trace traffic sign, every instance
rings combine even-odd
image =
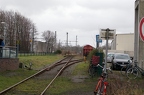
[[[101,43],[102,43],[102,39],[99,38],[99,35],[96,35],[96,42]]]
[[[144,41],[144,16],[140,21],[139,26],[139,30],[140,36],[142,41]]]
[[[116,32],[116,30],[115,29],[111,29],[107,28],[108,29],[101,29],[100,32],[100,39],[114,39]]]

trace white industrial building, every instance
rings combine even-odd
[[[134,33],[128,33],[126,34],[116,34],[114,38],[111,43],[111,51],[116,52],[127,53],[131,56],[133,57],[134,55]]]

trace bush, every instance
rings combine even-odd
[[[63,52],[60,50],[58,50],[54,53],[57,54],[61,54]]]
[[[96,55],[96,53],[103,53],[103,56],[104,54],[103,49],[97,48],[95,49],[94,49],[89,53],[87,58],[89,62],[89,64],[91,60],[93,55]],[[104,58],[104,56],[102,57]]]

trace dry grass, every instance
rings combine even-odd
[[[119,71],[115,71],[114,74],[110,75],[109,78],[109,84],[108,88],[107,92],[108,90],[108,95],[144,95],[144,85],[143,85],[144,83],[143,78],[139,78],[134,80],[130,80],[127,78],[126,77],[126,76],[121,75]]]

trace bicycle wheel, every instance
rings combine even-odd
[[[101,89],[98,89],[98,92],[95,93],[95,95],[103,95],[103,92],[102,94]]]
[[[95,92],[95,95],[103,95],[104,83],[102,81],[102,84],[101,82],[99,86],[98,84],[97,92]]]
[[[126,73],[127,73],[127,77],[130,79],[134,79],[137,78],[138,74],[138,70],[135,68],[129,68]]]
[[[89,75],[92,77],[96,76],[95,75],[95,68],[91,66],[90,65],[89,71]]]
[[[124,75],[126,74],[126,66],[123,66],[121,69],[121,74]]]
[[[92,66],[90,66],[88,70],[89,75],[91,76],[91,70]]]
[[[102,95],[101,92],[100,88],[98,88],[98,91],[94,94],[97,95]]]

